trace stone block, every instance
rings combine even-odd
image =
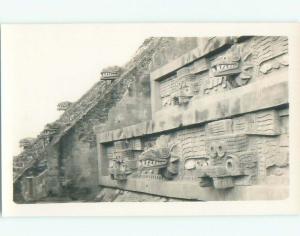
[[[192,68],[190,70],[191,73],[195,74],[203,72],[208,70],[209,69],[209,65],[207,60],[206,58],[202,58],[196,61],[192,64]]]
[[[207,134],[208,136],[213,135],[220,135],[231,134],[232,132],[232,119],[225,119],[223,120],[211,122],[207,124]]]
[[[234,187],[233,177],[217,177],[213,178],[213,184],[216,189],[224,189],[232,187]]]
[[[252,114],[248,116],[249,122],[249,129],[247,133],[251,134],[266,135],[279,135],[281,132],[279,116],[277,111],[273,110],[268,110],[264,111],[260,111]]]

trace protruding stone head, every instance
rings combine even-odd
[[[40,133],[39,138],[47,138],[51,137],[50,138],[58,132],[60,128],[60,124],[56,122],[51,123],[47,124],[46,123],[44,130]]]
[[[19,141],[19,146],[23,148],[23,149],[27,149],[32,146],[36,139],[34,138],[24,138]]]
[[[102,70],[101,75],[101,80],[107,80],[112,81],[120,77],[121,73],[121,68],[117,66],[111,66],[113,67],[108,67]]]
[[[62,102],[57,105],[57,110],[60,111],[65,111],[70,108],[70,107],[72,104],[72,102],[66,101]]]

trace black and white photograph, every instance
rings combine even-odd
[[[46,206],[50,203],[58,207],[68,204],[94,203],[98,206],[104,203],[134,203],[141,202],[165,204],[171,203],[200,204],[215,204],[240,202],[277,202],[290,200],[291,187],[290,126],[290,39],[287,33],[274,30],[267,33],[228,33],[210,30],[206,36],[203,25],[200,33],[170,33],[167,29],[180,32],[181,28],[171,24],[163,26],[159,33],[149,30],[147,24],[127,25],[102,24],[42,25],[6,25],[2,26],[1,43],[2,63],[5,91],[10,98],[3,108],[11,116],[2,118],[7,122],[10,131],[5,142],[7,165],[2,166],[10,175],[3,186],[9,186],[12,203],[17,207]],[[197,28],[197,24],[186,27]]]

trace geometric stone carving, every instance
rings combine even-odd
[[[143,149],[143,148],[142,144],[141,139],[130,139],[129,141],[129,145],[132,150],[142,151]]]
[[[273,70],[277,70],[280,69],[280,68],[288,65],[288,55],[284,54],[286,55],[282,55],[277,58],[276,58],[273,60],[266,61],[262,63],[259,70],[264,74],[266,74]]]
[[[194,75],[189,72],[189,68],[185,67],[178,71],[176,76],[172,76],[160,82],[160,96],[162,100],[162,106],[173,105],[181,105],[187,103],[196,93],[195,87],[196,88],[197,87],[194,81]]]
[[[233,128],[234,132],[235,132],[260,135],[272,135],[270,136],[278,135],[281,133],[280,128],[280,121],[279,114],[274,110],[264,110],[266,111],[261,111],[249,114],[244,115],[233,119]]]
[[[125,140],[126,141],[118,141],[114,142],[114,149],[113,153],[112,158],[109,159],[109,171],[112,178],[112,179],[121,180],[126,180],[128,175],[132,173],[137,167],[137,161],[134,155],[134,152],[129,145],[129,142]]]
[[[207,128],[207,135],[222,135],[227,134],[232,132],[232,119],[225,119],[223,120],[217,121],[208,123]]]
[[[280,123],[279,116],[277,112],[273,110],[269,110],[267,111],[262,111],[254,113],[248,116],[249,118],[249,129],[248,133],[254,134],[269,135],[276,135],[280,134]]]
[[[201,127],[193,128],[189,129],[185,129],[178,132],[178,137],[180,141],[182,154],[183,159],[186,159],[198,156],[199,157],[205,156],[205,140],[204,142],[205,134],[205,130],[203,126]]]
[[[288,65],[288,61],[285,55],[284,58],[280,58],[279,61],[270,61],[270,60],[283,55],[287,53],[288,51],[288,39],[289,38],[285,37],[273,36],[275,37],[255,37],[251,42],[250,48],[252,53],[252,60],[254,64],[260,67],[260,71],[263,73],[267,73],[271,71],[273,69],[279,69],[279,67]],[[264,68],[264,63],[268,61],[271,62],[271,68]]]
[[[162,106],[172,105],[172,101],[171,94],[175,92],[176,88],[176,76],[172,76],[168,78],[163,80],[159,83],[159,88],[160,96],[162,100]]]

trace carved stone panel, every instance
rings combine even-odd
[[[160,89],[158,94],[160,103],[162,108],[168,106],[180,106],[188,103],[196,95],[204,96],[215,93],[219,93],[243,86],[252,81],[255,81],[263,75],[285,68],[288,64],[288,54],[287,56],[288,44],[287,37],[254,37],[244,42],[233,42],[228,50],[218,55],[214,55],[208,54],[201,58],[195,60],[190,64],[183,66],[167,76],[162,74],[160,78],[156,78],[152,83],[158,83]]]
[[[252,186],[260,183],[271,175],[285,175],[288,164],[287,155],[282,155],[282,151],[279,144],[281,132],[278,125],[280,121],[278,110],[265,110],[232,118],[215,121],[189,128],[188,127],[175,131],[171,131],[166,134],[150,135],[139,138],[130,138],[125,140],[113,142],[113,154],[105,157],[110,159],[110,166],[111,180],[118,181],[140,180],[185,182],[189,181],[198,183],[199,188],[230,189],[239,186]]]
[[[109,177],[98,178],[101,184],[129,190],[174,197],[205,200],[238,198],[240,193],[245,193],[246,198],[250,192],[266,188],[271,183],[281,189],[280,183],[285,183],[288,179],[289,168],[288,137],[288,38],[283,36],[266,37],[256,36],[226,38],[218,43],[217,38],[207,38],[191,51],[174,58],[170,49],[165,58],[154,57],[154,66],[150,75],[151,83],[151,97],[152,119],[138,124],[105,132],[96,132],[99,145],[114,147],[112,158],[103,154],[100,158],[107,158],[111,160]]]

